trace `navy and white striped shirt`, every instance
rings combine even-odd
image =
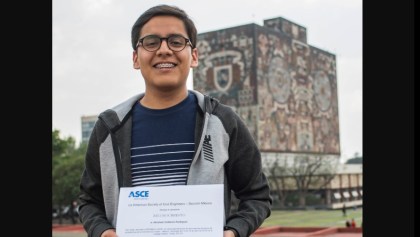
[[[193,94],[189,93],[188,97],[180,103],[170,108],[157,110],[144,107],[138,102],[133,109],[131,159],[132,182],[133,186],[156,186],[179,185],[185,185],[186,183],[188,172],[193,156],[195,147],[194,140],[195,116],[197,103],[196,98]]]

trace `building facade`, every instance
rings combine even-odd
[[[363,168],[362,164],[343,164],[338,167],[336,174],[334,178],[323,190],[325,198],[325,203],[329,208],[334,209],[342,208],[344,204],[348,207],[362,206],[363,202]]]
[[[194,89],[213,96],[234,109],[246,123],[262,152],[332,154],[339,157],[340,153],[336,66],[335,55],[307,44],[305,28],[283,18],[276,18],[264,21],[264,26],[250,24],[199,34],[197,45],[200,57],[198,67],[193,70],[193,81]]]
[[[336,58],[334,54],[307,44],[306,28],[284,18],[280,17],[263,21],[265,25],[249,24],[198,34],[197,46],[199,55],[199,66],[193,69],[193,85],[194,89],[214,97],[233,108],[246,124],[262,152],[263,164],[270,165],[279,157],[293,160],[302,156],[327,157],[338,164],[340,156],[340,150]],[[333,179],[330,186],[323,189],[324,203],[332,208],[332,204],[352,199],[352,191],[361,189],[362,184],[360,180],[357,188],[352,186],[348,191],[351,196],[342,198],[346,194],[344,186],[336,187],[337,182]],[[346,182],[346,176],[337,173],[337,177],[341,177],[342,182]],[[336,192],[341,193],[339,199]]]
[[[81,125],[82,137],[81,142],[83,143],[88,142],[89,139],[95,124],[97,120],[98,115],[92,115],[88,116],[82,116],[81,119]]]

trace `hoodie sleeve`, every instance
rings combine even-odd
[[[229,185],[239,200],[238,210],[227,218],[225,226],[233,228],[237,231],[240,237],[248,237],[256,230],[271,213],[271,209],[272,199],[270,195],[270,190],[267,179],[262,170],[261,154],[252,136],[246,126],[237,114],[233,112],[230,108],[223,106],[225,108],[221,113],[223,118],[225,118],[225,125],[230,136],[229,153],[229,159],[225,166]]]
[[[114,228],[109,222],[106,217],[104,203],[101,180],[100,164],[99,159],[99,148],[101,138],[106,136],[105,131],[107,131],[99,119],[91,134],[85,158],[85,168],[82,175],[80,185],[79,204],[80,202],[79,213],[79,217],[89,237],[99,237],[105,230]]]

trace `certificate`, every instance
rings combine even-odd
[[[154,237],[158,236],[179,237],[223,237],[224,213],[223,184],[213,184],[211,185],[185,185],[179,186],[147,187],[143,186],[135,187],[124,187],[120,189],[116,227],[116,232],[119,237]]]

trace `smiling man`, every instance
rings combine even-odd
[[[251,235],[270,214],[272,201],[267,180],[261,168],[261,159],[260,152],[250,133],[237,114],[215,99],[196,91],[187,89],[186,81],[190,70],[198,65],[198,52],[196,47],[197,31],[194,24],[184,11],[174,6],[160,5],[151,8],[142,14],[132,27],[133,67],[139,70],[144,78],[146,87],[145,91],[101,113],[91,135],[85,159],[85,166],[80,183],[79,210],[80,219],[89,236],[101,237],[116,236],[115,230],[117,218],[118,196],[121,187],[220,184],[224,184],[224,237],[246,237]],[[239,199],[238,210],[231,211],[231,192]]]

